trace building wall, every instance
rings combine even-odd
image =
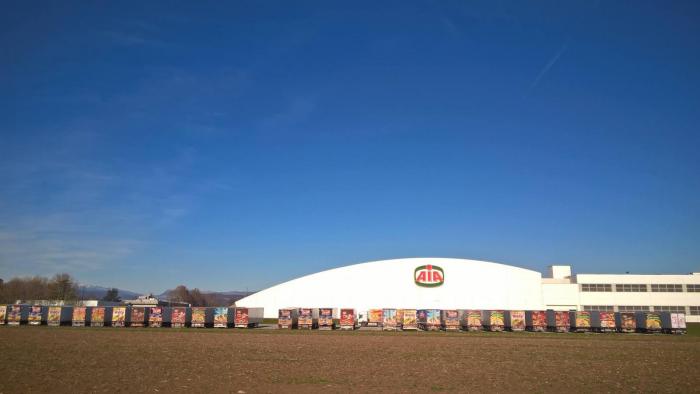
[[[657,310],[659,306],[683,307],[683,311],[687,316],[687,322],[700,322],[700,316],[691,307],[700,307],[700,292],[688,292],[688,285],[695,285],[700,286],[700,273],[683,275],[644,275],[626,274],[622,275],[600,274],[582,274],[576,275],[577,286],[581,289],[579,294],[579,309],[588,306],[613,306],[615,311],[619,311],[621,306],[626,307],[636,306]],[[652,285],[670,284],[681,285],[682,291],[667,292],[653,291]],[[636,291],[618,291],[617,284],[644,285],[646,292]],[[583,291],[583,285],[587,284],[610,285],[610,291]]]
[[[571,266],[554,266],[549,269],[550,278],[542,278],[538,272],[506,265],[472,260],[436,258],[412,258],[362,263],[312,274],[277,285],[239,300],[236,305],[246,307],[263,307],[266,318],[276,318],[278,309],[286,307],[319,307],[354,308],[360,312],[375,308],[498,309],[529,309],[580,310],[587,306],[610,307],[616,312],[621,307],[641,306],[653,311],[655,306],[683,307],[688,322],[700,322],[700,312],[691,305],[700,309],[700,292],[687,292],[687,285],[700,285],[700,274],[678,275],[631,275],[585,274],[571,275]],[[445,282],[441,287],[427,288],[417,286],[413,279],[414,268],[426,264],[441,266],[445,272]],[[683,292],[652,292],[651,284],[682,284]],[[616,284],[645,284],[648,292],[616,292]],[[610,291],[599,292],[581,291],[584,284],[611,285]]]

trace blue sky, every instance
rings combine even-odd
[[[0,277],[68,271],[85,283],[156,292],[179,284],[213,290],[257,289],[317,270],[384,258],[431,256],[483,259],[544,271],[549,264],[572,264],[576,272],[683,273],[700,270],[700,3],[696,2],[453,2],[364,2],[349,4],[321,2],[239,2],[180,4],[11,3],[0,18]]]

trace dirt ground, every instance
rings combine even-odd
[[[351,391],[411,392],[424,391],[502,392],[507,391],[568,392],[696,392],[700,386],[700,338],[664,335],[505,333],[427,333],[337,332],[222,329],[168,329],[37,327],[0,327],[0,392],[171,392],[175,391],[253,393],[257,392],[304,391],[346,392]]]

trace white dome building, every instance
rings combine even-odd
[[[542,293],[542,277],[539,272],[501,264],[472,260],[445,258],[408,258],[362,263],[315,273],[274,286],[239,300],[236,305],[244,307],[263,307],[265,318],[276,318],[279,308],[292,307],[313,307],[354,308],[359,311],[377,308],[454,309],[490,309],[535,310],[544,309]]]
[[[353,308],[360,312],[377,308],[432,309],[579,310],[621,312],[644,311],[686,313],[688,322],[700,322],[700,273],[676,274],[573,274],[570,265],[551,265],[548,277],[543,278],[539,272],[507,265],[473,260],[445,258],[408,258],[362,263],[315,273],[274,286],[239,300],[236,304],[242,307],[263,307],[265,318],[277,318],[278,309],[288,307],[309,307]]]

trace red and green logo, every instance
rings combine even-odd
[[[445,277],[443,269],[441,267],[433,265],[425,265],[417,267],[414,271],[414,280],[416,285],[424,287],[436,287],[440,286],[444,283]]]

